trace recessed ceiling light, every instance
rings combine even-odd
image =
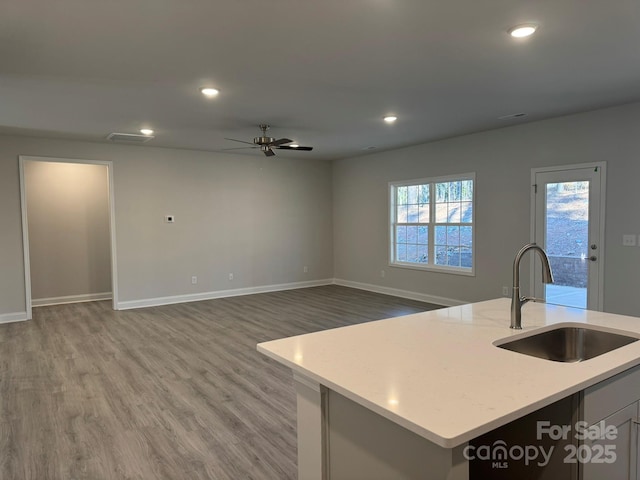
[[[292,148],[298,148],[299,146],[299,144],[294,143],[287,145]]]
[[[141,130],[140,128],[140,133],[142,133],[144,135],[153,135],[154,131],[154,130],[147,128],[142,128]]]
[[[534,24],[522,24],[513,27],[507,31],[513,37],[520,38],[529,36],[533,34],[537,30],[538,26]]]
[[[207,97],[210,98],[217,96],[219,94],[219,90],[216,89],[212,87],[204,87],[200,89],[201,93]]]
[[[388,115],[383,118],[383,119],[385,122],[390,124],[395,122],[397,120],[397,116],[393,115]]]

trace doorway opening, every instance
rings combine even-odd
[[[532,170],[532,224],[533,240],[545,249],[549,258],[554,277],[554,284],[543,284],[539,268],[534,266],[532,273],[535,296],[553,304],[601,311],[603,303],[603,277],[605,162],[599,163],[557,167],[550,167]]]
[[[112,162],[44,157],[19,156],[26,303],[27,319],[32,319],[32,307],[56,304],[111,299],[114,310],[117,309],[117,288],[113,183]]]

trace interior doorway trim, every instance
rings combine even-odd
[[[109,220],[111,267],[112,305],[114,310],[118,309],[117,263],[116,248],[115,213],[114,188],[113,175],[113,161],[108,161],[32,156],[19,155],[19,165],[23,245],[26,308],[27,320],[31,320],[33,304],[32,299],[31,282],[27,204],[25,173],[25,162],[29,161],[50,162],[73,164],[79,164],[102,165],[107,167],[108,188],[109,202]]]

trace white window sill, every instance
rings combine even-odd
[[[394,262],[392,263],[388,263],[389,267],[394,267],[414,270],[418,270],[450,274],[466,276],[475,276],[474,268],[463,268],[451,267],[432,265],[422,265],[411,263]]]

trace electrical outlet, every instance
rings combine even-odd
[[[191,278],[191,282],[193,285],[197,284],[197,276],[192,276]]]
[[[510,295],[510,288],[507,286],[503,286],[502,289],[502,295],[505,297],[509,297]]]
[[[233,273],[229,273],[228,277],[229,281],[233,281],[234,279],[234,275]]]
[[[381,270],[380,274],[381,278],[385,278],[386,274],[385,270],[383,270],[385,269]]]
[[[636,246],[636,235],[626,234],[624,235],[623,236],[623,246]]]
[[[303,272],[306,273],[308,273],[308,266],[304,266],[303,268]]]

